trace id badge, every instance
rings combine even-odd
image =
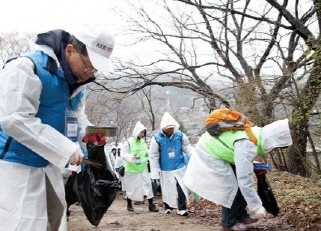
[[[78,134],[78,120],[76,116],[74,116],[72,112],[67,110],[66,113],[65,118],[66,116],[65,123],[65,136],[69,138],[71,141],[76,142],[77,142]]]
[[[141,158],[140,157],[136,157],[136,165],[140,165],[141,163]]]
[[[175,156],[175,150],[172,148],[168,150],[168,155],[169,159],[173,159]]]

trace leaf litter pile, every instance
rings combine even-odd
[[[268,214],[266,218],[260,218],[258,222],[249,226],[249,230],[255,231],[260,230],[265,230],[274,231],[283,230],[292,231],[297,230],[301,231],[310,230],[321,230],[321,187],[317,180],[306,178],[283,171],[273,170],[267,174],[267,178],[270,184],[276,199],[280,208],[280,213],[275,217],[272,215]],[[189,210],[195,213],[196,217],[198,215],[200,223],[209,223],[216,225],[220,223],[221,210],[221,206],[201,198],[194,194],[192,194],[190,199]]]

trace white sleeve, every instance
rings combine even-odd
[[[112,155],[109,151],[107,146],[104,146],[104,151],[106,159],[106,162],[108,166],[109,166],[112,171],[114,171],[111,159],[111,155]]]
[[[183,152],[187,154],[189,156],[191,156],[194,151],[194,147],[191,144],[187,136],[185,135],[187,134],[182,133],[183,137],[182,138],[182,146]]]
[[[130,153],[129,145],[128,141],[125,141],[121,149],[121,157],[122,157],[124,161],[131,162],[135,162],[134,155]]]
[[[115,161],[115,168],[119,168],[119,167],[123,166],[123,159],[119,156],[117,154]]]
[[[68,162],[71,155],[78,149],[78,145],[74,143],[52,127],[42,123],[40,119],[36,117],[38,111],[40,95],[42,90],[42,84],[38,76],[34,75],[34,66],[31,60],[27,58],[18,58],[6,64],[6,67],[0,71],[0,125],[5,133],[46,159],[53,164],[62,169]]]
[[[115,157],[111,152],[111,162],[113,169],[115,169],[116,161]]]
[[[234,143],[234,160],[235,162],[237,179],[239,187],[249,207],[250,211],[254,211],[262,206],[262,202],[255,189],[253,179],[254,175],[253,166],[253,162],[252,162],[256,155],[257,148],[251,141],[247,140],[239,140]]]
[[[82,140],[86,133],[86,127],[89,126],[93,126],[93,125],[88,119],[86,113],[85,115],[86,98],[85,96],[81,98],[79,103],[78,106],[77,115],[79,131],[78,138],[78,142],[82,143]],[[84,86],[82,86],[82,90],[84,91],[84,95],[86,92],[86,87]],[[75,95],[74,93],[73,96]]]
[[[151,174],[153,171],[158,172],[160,171],[160,162],[159,164],[160,156],[159,146],[154,136],[151,138],[149,150],[149,159],[151,171]]]
[[[150,171],[150,175],[152,179],[159,179],[161,170],[160,167],[160,155],[159,146],[154,136],[151,139],[149,150],[148,149],[149,155]]]

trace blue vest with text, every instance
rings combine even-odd
[[[160,158],[160,167],[162,171],[170,171],[174,170],[179,169],[185,166],[185,161],[182,148],[182,136],[183,136],[181,131],[177,131],[173,133],[171,137],[169,137],[164,134],[160,131],[159,131],[154,135],[155,139],[159,146]]]
[[[76,110],[82,97],[84,96],[84,92],[80,91],[71,101],[68,85],[61,70],[57,68],[56,73],[52,73],[45,69],[48,61],[48,55],[41,51],[36,51],[26,55],[35,63],[35,72],[41,81],[42,83],[42,89],[40,97],[40,102],[38,111],[35,117],[40,119],[43,124],[47,124],[63,134],[65,129],[65,113],[66,109],[72,110]],[[5,134],[0,125],[0,159],[7,161],[14,162],[35,167],[44,167],[48,165],[48,161],[25,146],[19,143],[14,139]]]

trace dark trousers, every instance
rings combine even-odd
[[[221,225],[225,227],[229,227],[229,228],[233,226],[237,223],[238,220],[242,219],[246,219],[250,217],[246,209],[247,204],[239,188],[232,204],[231,208],[227,208],[223,206],[222,205],[222,210]],[[230,164],[235,174],[235,165]]]
[[[177,181],[176,182],[176,186],[178,195],[177,202],[178,210],[186,210],[186,197],[182,189]],[[164,202],[164,207],[165,211],[167,209],[174,209],[172,208],[168,205],[168,204]]]

